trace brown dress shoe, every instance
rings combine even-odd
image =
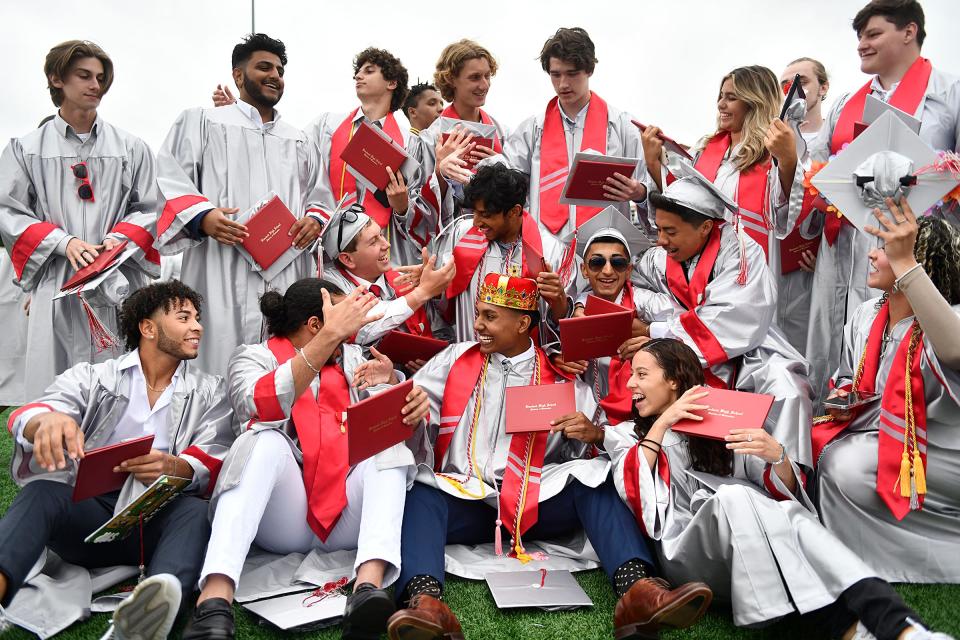
[[[705,612],[712,599],[712,592],[706,584],[699,582],[690,582],[673,589],[661,578],[647,578],[637,581],[617,603],[614,616],[615,638],[619,640],[657,638],[660,630],[666,628],[686,628],[697,622]]]
[[[410,608],[400,610],[396,612],[389,618],[387,628],[390,640],[464,640],[462,629],[458,620],[454,614],[444,602],[426,593],[416,595],[411,599]]]

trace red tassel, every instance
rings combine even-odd
[[[557,272],[560,278],[563,287],[566,288],[572,280],[574,259],[576,254],[577,236],[577,231],[574,231],[570,244],[565,248],[562,260]]]
[[[78,291],[77,296],[83,307],[87,317],[88,325],[90,329],[91,339],[98,353],[108,349],[114,348],[119,346],[119,339],[109,331],[96,315],[87,301],[83,298],[82,293]]]
[[[495,544],[495,553],[497,557],[503,557],[502,536],[501,530],[502,522],[499,518],[496,522],[495,537],[494,546]]]

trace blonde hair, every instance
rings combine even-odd
[[[433,77],[434,83],[444,100],[451,103],[454,99],[454,87],[453,82],[462,70],[466,62],[473,59],[484,58],[489,63],[491,75],[495,75],[498,68],[496,60],[488,50],[474,41],[467,39],[463,39],[449,45],[443,49],[436,64],[436,69]]]
[[[794,60],[787,65],[788,67],[799,63],[807,62],[811,63],[814,71],[814,74],[818,82],[821,86],[829,84],[829,78],[824,65],[818,60],[808,57],[801,57]]]
[[[735,167],[741,172],[766,159],[768,155],[764,142],[766,131],[770,124],[778,115],[783,97],[777,76],[767,67],[755,65],[735,69],[722,78],[720,86],[721,90],[724,82],[731,80],[735,96],[747,104],[748,110],[742,127],[742,143],[735,159]],[[717,131],[701,140],[698,146],[701,150],[710,139],[721,133],[718,114]]]
[[[100,98],[106,94],[112,84],[114,77],[113,63],[109,56],[97,45],[89,41],[71,40],[60,43],[53,47],[47,54],[44,65],[44,70],[51,98],[55,106],[60,107],[64,99],[63,90],[54,86],[52,82],[54,78],[64,81],[73,63],[80,59],[90,57],[97,58],[103,66],[104,76],[101,86]]]

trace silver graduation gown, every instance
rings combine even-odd
[[[521,171],[531,177],[527,203],[528,210],[539,223],[540,161],[544,116],[542,111],[536,115],[529,117],[510,133],[504,144],[503,154],[510,167]],[[643,152],[638,128],[631,123],[631,115],[608,104],[608,116],[605,155],[640,159],[632,177],[642,181],[646,175]],[[576,141],[564,122],[564,131],[568,152],[568,165],[572,162],[574,155],[580,150],[583,128],[577,129]],[[555,237],[560,241],[574,231],[575,217],[575,207],[569,205],[570,219]],[[610,201],[627,219],[632,219],[629,203]],[[547,235],[552,233],[541,222],[541,228]],[[645,216],[645,212],[641,210],[640,215]]]
[[[876,491],[881,402],[875,402],[866,406],[843,433],[825,447],[818,462],[818,505],[824,524],[851,549],[877,570],[881,577],[892,582],[960,583],[960,445],[960,373],[940,363],[929,341],[924,341],[924,350],[919,354],[926,408],[927,465],[926,469],[927,491],[921,511],[911,511],[901,522],[895,519]],[[851,382],[876,315],[875,300],[869,300],[858,308],[844,330],[844,348],[840,365],[834,377],[837,386]],[[890,331],[890,339],[881,356],[875,390],[882,394],[899,344],[910,329],[914,317],[899,320]],[[960,313],[959,304],[953,310]]]
[[[32,297],[24,356],[24,399],[39,396],[56,376],[79,362],[103,361],[121,354],[119,348],[97,352],[83,306],[74,294],[55,301],[62,285],[75,273],[64,253],[71,236],[97,245],[107,238],[130,241],[140,249],[109,277],[110,287],[100,286],[97,294],[86,296],[96,316],[110,332],[117,333],[116,309],[125,294],[143,286],[159,275],[159,257],[152,248],[158,209],[153,156],[146,143],[98,117],[88,138],[84,143],[60,115],[22,138],[12,139],[0,158],[0,236],[13,264],[13,281]],[[70,166],[82,161],[87,163],[95,201],[83,201],[77,194],[79,183]]]
[[[238,344],[259,342],[263,337],[263,323],[258,300],[270,288],[282,293],[296,280],[316,275],[316,260],[311,250],[306,250],[278,275],[267,283],[235,247],[226,246],[208,237],[194,238],[186,225],[201,212],[217,207],[236,207],[243,213],[273,190],[297,218],[332,210],[332,205],[317,187],[323,168],[315,146],[299,130],[277,118],[262,129],[236,104],[211,109],[195,108],[182,112],[172,127],[158,155],[158,184],[164,204],[158,225],[157,247],[164,256],[183,252],[181,279],[203,296],[210,340],[200,352],[199,367],[212,373],[225,374],[230,355]]]
[[[706,287],[703,303],[697,307],[697,315],[717,339],[730,359],[711,368],[712,373],[722,380],[728,380],[735,375],[734,389],[769,394],[776,398],[766,422],[766,429],[784,445],[789,457],[808,467],[812,464],[810,440],[811,404],[807,363],[788,342],[773,322],[776,309],[776,287],[760,246],[748,238],[744,247],[747,263],[747,282],[742,286],[736,282],[740,264],[740,250],[737,234],[729,224],[721,226],[721,245],[711,277]],[[638,264],[631,278],[643,297],[637,306],[639,314],[652,322],[665,322],[668,334],[681,339],[696,352],[705,367],[708,360],[680,322],[680,315],[686,311],[669,290],[666,278],[667,254],[660,246],[647,251]],[[697,255],[687,266],[688,277],[692,274],[699,259]]]
[[[858,231],[849,224],[844,224],[833,247],[822,238],[813,282],[806,354],[811,366],[811,381],[817,406],[827,396],[830,373],[838,366],[843,348],[841,334],[837,329],[849,322],[858,306],[866,300],[879,296],[881,292],[867,286],[868,263],[867,254],[877,243],[877,239]],[[921,119],[920,137],[934,149],[960,151],[960,80],[935,68],[931,74],[926,94],[914,115]],[[830,141],[843,108],[851,94],[847,94],[835,102],[826,117],[819,136],[808,144],[811,160],[824,162],[830,160]],[[944,217],[956,225],[960,225],[955,213]],[[800,209],[790,209],[791,218]],[[874,92],[875,97],[884,98]]]
[[[25,390],[25,356],[27,340],[28,317],[23,305],[30,299],[30,295],[21,290],[15,283],[15,273],[9,255],[4,251],[0,251],[0,313],[5,320],[6,330],[0,334],[0,406],[20,406],[27,401]]]
[[[607,448],[614,460],[613,479],[621,496],[656,544],[661,566],[666,578],[675,584],[695,580],[707,582],[717,598],[731,604],[736,626],[758,626],[795,612],[808,613],[836,601],[843,591],[858,581],[877,575],[854,553],[842,545],[818,520],[813,505],[799,481],[796,493],[791,493],[770,466],[755,456],[736,455],[732,476],[693,475],[687,438],[668,429],[661,442],[669,470],[662,468],[662,456],[652,470],[639,446],[633,459],[627,453],[638,444],[632,421],[608,428]],[[801,478],[801,469],[793,463],[794,474]]]

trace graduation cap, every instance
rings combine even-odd
[[[573,576],[569,570],[547,569],[543,568],[538,570],[499,572],[487,573],[484,578],[498,608],[537,608],[550,611],[563,610],[592,606],[592,601]]]
[[[727,196],[689,162],[681,161],[671,162],[669,168],[671,172],[677,179],[670,184],[662,191],[661,196],[711,218],[720,219],[725,219],[727,210],[734,215],[739,215],[739,206]]]
[[[872,211],[876,208],[886,211],[885,198],[890,197],[897,203],[905,197],[911,208],[918,215],[923,214],[959,183],[949,172],[928,169],[938,166],[939,155],[893,113],[886,111],[812,178],[812,185],[826,198],[855,226],[862,231],[865,225],[877,226]]]
[[[324,229],[321,241],[323,252],[330,260],[335,260],[343,250],[360,232],[370,220],[363,206],[358,203],[354,203],[347,207],[337,209],[331,217]]]
[[[564,242],[565,246],[571,244],[576,236],[576,254],[583,258],[587,249],[597,238],[606,237],[616,238],[626,247],[630,256],[635,256],[651,246],[649,239],[638,229],[614,206],[609,206],[580,226],[576,232],[570,234]]]

